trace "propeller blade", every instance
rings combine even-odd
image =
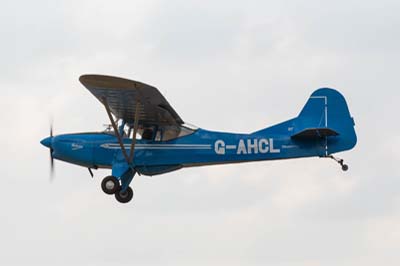
[[[53,151],[53,149],[50,149],[50,182],[52,182],[54,178],[54,159],[52,155]]]
[[[54,179],[54,165],[53,150],[54,152],[53,148],[50,148],[50,181],[51,183]],[[52,139],[53,135],[53,119],[51,119],[50,126],[50,136]]]

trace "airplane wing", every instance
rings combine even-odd
[[[171,125],[180,125],[184,123],[180,117],[163,96],[155,87],[140,82],[116,77],[100,75],[82,75],[79,79],[82,84],[104,105],[108,105],[111,112],[117,119],[122,119],[128,123],[134,123],[136,109],[138,112],[138,120],[140,125],[156,125],[160,126]]]

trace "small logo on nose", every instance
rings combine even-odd
[[[78,150],[83,148],[83,145],[78,144],[74,143],[72,143],[71,146],[72,150]]]

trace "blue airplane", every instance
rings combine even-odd
[[[321,157],[332,158],[341,165],[343,172],[349,169],[342,159],[336,158],[332,154],[351,149],[356,145],[357,139],[354,128],[355,124],[344,98],[338,91],[328,88],[322,88],[314,91],[298,116],[276,125],[247,134],[239,134],[211,131],[187,125],[155,87],[140,82],[116,77],[100,75],[82,75],[79,80],[104,106],[111,124],[104,132],[75,133],[53,136],[52,125],[49,136],[40,142],[50,149],[51,169],[53,169],[53,160],[56,159],[88,168],[93,178],[92,169],[105,168],[111,169],[111,175],[104,178],[101,184],[102,190],[107,194],[114,194],[117,201],[127,203],[133,198],[133,190],[129,186],[135,174],[151,176],[165,173],[188,167],[256,161],[286,159],[305,157]]]

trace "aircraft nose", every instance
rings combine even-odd
[[[52,141],[52,137],[47,137],[40,141],[41,144],[46,147],[51,148]]]

